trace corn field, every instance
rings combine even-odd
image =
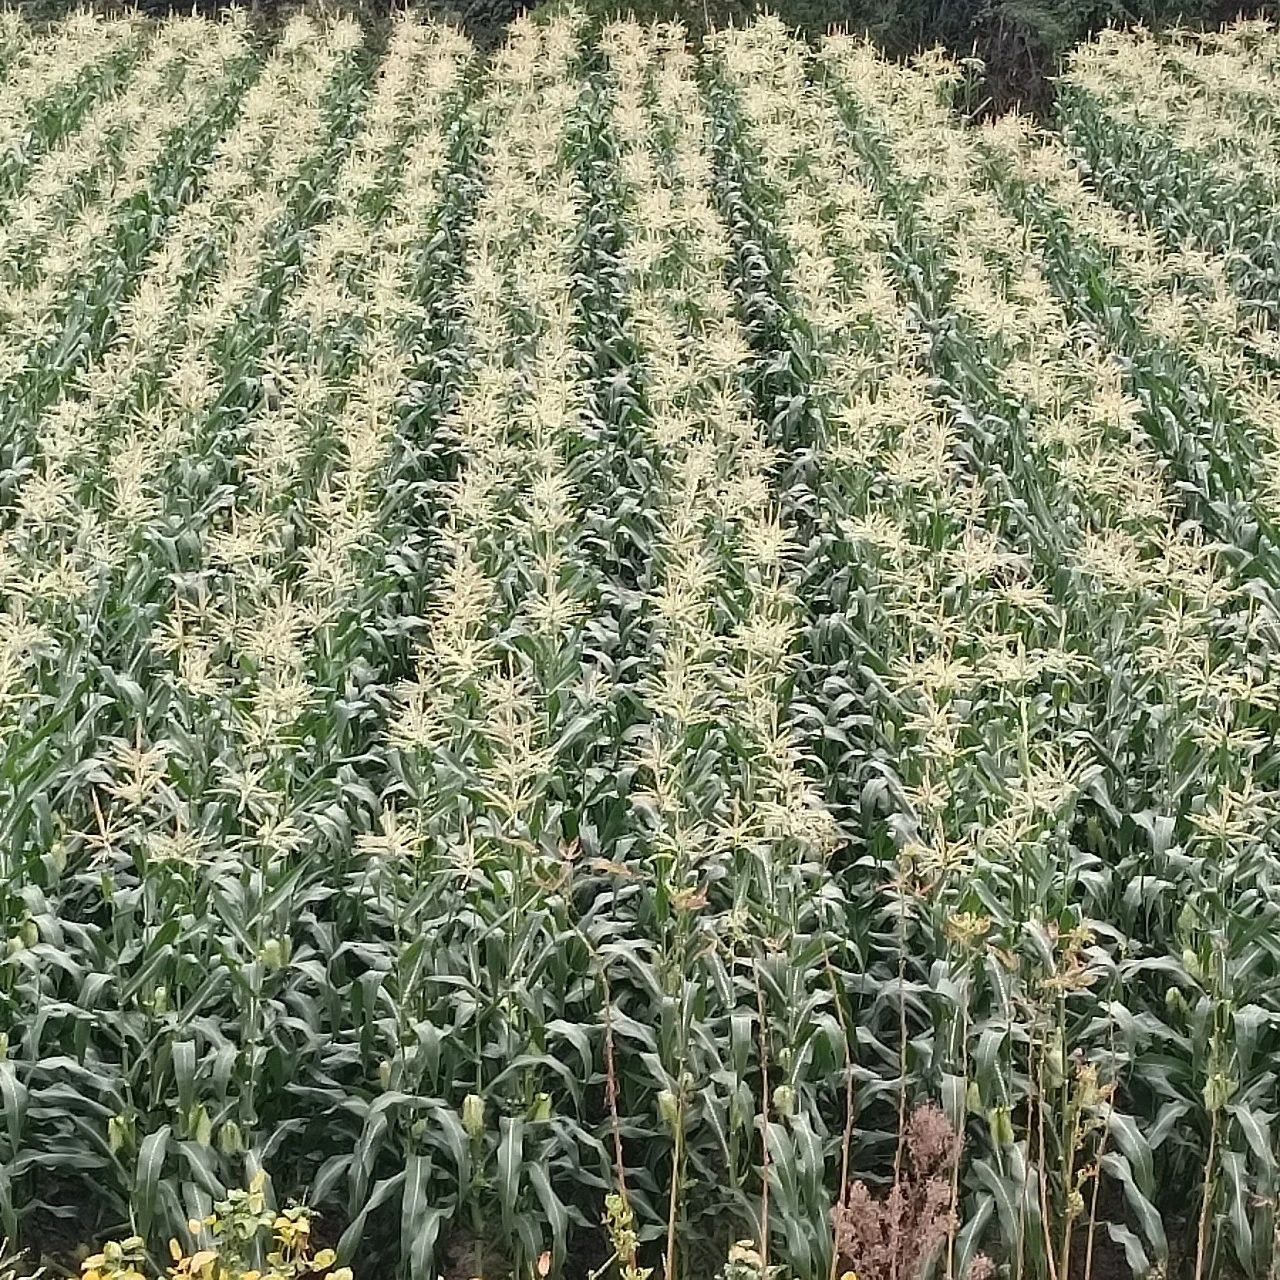
[[[233,11],[223,20],[72,17],[46,31],[0,16],[0,1235],[51,1259],[112,1235],[139,1235],[163,1266],[165,1242],[266,1169],[274,1196],[312,1205],[339,1261],[374,1277],[714,1277],[1063,1280],[1124,1275],[1276,1280],[1280,1266],[1280,35],[1257,21],[1202,36],[1108,33],[1072,56],[1051,122],[974,116],[968,68],[935,53],[895,64],[852,35],[801,44],[774,19],[714,35],[694,54],[679,26],[596,21],[570,8],[514,24],[502,49],[482,58],[455,29],[403,14],[381,33],[344,18],[298,17],[266,35]],[[923,1182],[919,1116],[944,1130],[945,1167]]]

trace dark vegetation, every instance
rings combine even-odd
[[[975,70],[973,109],[1001,111],[1014,107],[1042,114],[1052,102],[1052,79],[1062,55],[1076,43],[1105,25],[1214,27],[1241,14],[1274,16],[1280,9],[1280,0],[843,0],[579,0],[603,16],[629,11],[642,20],[679,17],[696,40],[707,30],[732,23],[740,25],[761,12],[774,12],[811,38],[835,26],[866,33],[887,52],[898,57],[939,43],[959,57],[979,59],[983,70]],[[459,22],[482,48],[500,41],[508,21],[538,0],[416,0],[413,6]],[[405,0],[239,0],[267,23],[299,7],[354,10],[374,22]],[[118,9],[122,0],[9,0],[38,18],[55,17],[76,2]],[[135,0],[143,11],[215,11],[231,0]]]

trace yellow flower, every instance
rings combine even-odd
[[[326,1274],[325,1280],[353,1280],[353,1271],[348,1267],[342,1267],[335,1271],[330,1272]]]
[[[336,1251],[330,1248],[326,1248],[318,1252],[313,1259],[313,1269],[322,1270],[333,1265],[336,1260]]]

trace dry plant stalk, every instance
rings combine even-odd
[[[956,1222],[951,1181],[952,1170],[959,1159],[963,1141],[940,1108],[930,1103],[918,1106],[907,1119],[902,1137],[903,1161],[901,1174],[883,1197],[878,1199],[861,1179],[853,1184],[843,1205],[834,1211],[836,1246],[840,1261],[862,1280],[888,1280],[892,1277],[917,1280],[936,1251],[943,1247]],[[985,1280],[995,1272],[989,1259],[980,1254],[969,1269],[970,1280]]]

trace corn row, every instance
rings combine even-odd
[[[31,27],[17,10],[9,8],[0,13],[0,70],[7,74],[9,67],[26,48],[33,35]]]
[[[1080,501],[1096,526],[1083,542],[1091,571],[1136,598],[1126,616],[1145,619],[1138,644],[1123,642],[1123,666],[1132,671],[1158,670],[1158,705],[1179,705],[1184,719],[1152,761],[1139,755],[1126,770],[1131,781],[1149,776],[1152,801],[1175,817],[1175,828],[1193,855],[1184,876],[1175,870],[1171,878],[1190,899],[1198,927],[1215,915],[1225,883],[1233,883],[1242,865],[1256,865],[1260,846],[1242,832],[1255,824],[1269,802],[1247,767],[1219,771],[1219,745],[1224,735],[1252,734],[1260,710],[1271,703],[1267,636],[1273,624],[1270,613],[1238,593],[1229,563],[1200,537],[1177,524],[1178,506],[1166,495],[1143,523],[1126,525],[1125,515],[1145,515],[1139,500],[1144,476],[1152,496],[1158,496],[1161,467],[1143,437],[1164,424],[1152,408],[1138,364],[1131,390],[1129,439],[1120,439],[1121,468],[1135,479],[1110,512],[1086,487]],[[914,98],[907,74],[864,59],[853,82],[860,107],[877,117],[893,139],[894,156],[925,191],[938,190],[940,208],[949,215],[982,168],[981,156],[970,153],[937,101],[947,77],[935,67],[917,73]],[[1029,251],[1043,262],[1037,227],[1020,226],[982,194],[977,198],[989,207],[981,226],[990,232],[993,254],[1021,233]],[[1205,794],[1203,806],[1185,803],[1164,781],[1187,755],[1197,759]],[[1147,718],[1147,690],[1125,707],[1119,728],[1141,723]],[[1102,672],[1108,681],[1107,705],[1115,706],[1120,654],[1107,653]],[[928,148],[935,139],[930,164],[913,171],[907,145]],[[1146,1242],[1160,1255],[1167,1248],[1163,1233],[1152,1228]],[[1096,474],[1107,462],[1095,454],[1084,459],[1085,471]],[[1215,1043],[1214,1055],[1231,1056],[1231,1037],[1224,1036]],[[1039,384],[1032,383],[1023,397],[1044,406]],[[1050,1044],[1073,1033],[1069,1020],[1050,1036]],[[1053,377],[1053,361],[1039,361],[1034,373]],[[955,244],[955,228],[949,218],[937,226]],[[944,147],[963,161],[953,166],[936,154]],[[1094,339],[1103,344],[1115,339],[1103,327]],[[1184,912],[1177,930],[1195,932]],[[1143,803],[1142,792],[1126,798],[1126,806]],[[1153,939],[1161,950],[1173,940],[1167,935]],[[1055,289],[1075,287],[1059,275]],[[1145,1193],[1129,1189],[1132,1202]]]
[[[41,455],[24,477],[12,504],[13,522],[4,546],[5,621],[13,638],[6,689],[13,690],[20,678],[56,670],[78,685],[92,645],[110,653],[114,643],[135,644],[136,628],[130,626],[119,636],[107,626],[95,637],[82,634],[77,645],[47,648],[45,627],[75,608],[112,609],[111,568],[128,566],[135,527],[153,507],[149,466],[159,466],[199,406],[201,384],[191,377],[193,362],[177,365],[169,381],[177,411],[163,417],[148,409],[148,399],[166,390],[164,382],[139,385],[142,368],[165,375],[161,349],[172,335],[161,326],[201,279],[201,255],[187,256],[229,232],[223,219],[245,218],[245,205],[231,194],[249,187],[287,120],[295,140],[307,139],[309,112],[316,123],[325,86],[354,47],[355,27],[346,25],[313,42],[311,25],[304,20],[289,28],[281,52],[271,60],[210,170],[205,195],[184,207],[132,296],[122,305],[116,344],[87,371],[84,398],[63,397],[45,413]],[[8,708],[21,731],[9,734],[6,747],[17,778],[40,742],[39,717],[46,698],[39,677]],[[110,449],[115,467],[101,471],[93,428],[105,426],[108,412],[132,411],[137,411],[124,438]],[[286,173],[290,156],[300,164],[313,137],[299,153],[296,144],[282,144],[277,158]],[[244,252],[236,265],[243,274],[253,265]],[[105,518],[108,499],[119,522]],[[102,854],[115,854],[110,842]],[[266,196],[251,196],[257,206]]]
[[[110,82],[116,60],[131,53],[141,34],[141,25],[130,19],[100,19],[85,10],[64,19],[51,40],[25,43],[19,51],[0,90],[0,198],[11,197],[20,190],[43,146],[74,126],[86,99],[91,99],[96,89]]]
[[[1203,157],[1211,169],[1224,179],[1239,180],[1257,176],[1272,182],[1280,178],[1280,138],[1273,112],[1280,99],[1280,86],[1234,47],[1230,35],[1199,50],[1187,40],[1136,37],[1112,30],[1078,49],[1072,60],[1070,84],[1097,97],[1120,120],[1167,135],[1186,153]],[[1245,22],[1235,29],[1243,35],[1253,33],[1254,24]]]
[[[488,181],[468,237],[468,267],[461,300],[472,356],[448,424],[458,441],[459,467],[446,507],[441,543],[448,559],[437,604],[429,620],[417,680],[404,686],[400,741],[425,747],[433,740],[428,726],[474,679],[494,719],[489,726],[494,751],[486,781],[486,798],[512,822],[540,777],[539,748],[527,740],[530,756],[519,766],[513,752],[517,737],[534,733],[529,691],[500,658],[495,612],[500,606],[496,576],[518,547],[532,554],[526,563],[529,579],[515,607],[528,609],[531,623],[556,628],[568,622],[554,567],[557,537],[571,517],[572,492],[561,472],[561,433],[570,430],[575,406],[572,293],[563,241],[577,219],[577,193],[560,166],[573,89],[545,74],[538,57],[551,57],[562,71],[571,55],[570,28],[557,24],[544,33],[530,27],[509,43],[482,114],[499,113],[484,162]],[[524,353],[515,317],[526,316],[535,338]],[[513,127],[520,110],[533,112],[524,134]],[[525,357],[524,369],[509,363],[518,352]]]
[[[1265,140],[1273,108],[1264,102],[1241,114],[1223,113],[1224,93],[1189,87],[1183,77],[1163,66],[1163,46],[1110,32],[1075,52],[1063,83],[1059,111],[1068,145],[1088,168],[1094,186],[1109,199],[1133,211],[1174,249],[1218,254],[1249,315],[1262,312],[1271,328],[1277,323],[1270,281],[1276,266],[1274,197],[1280,162]]]
[[[306,43],[310,25],[303,20],[290,26],[282,48],[250,91],[240,121],[219,147],[202,196],[182,209],[134,292],[120,308],[120,321],[110,348],[81,375],[84,395],[62,397],[44,413],[42,470],[29,479],[18,502],[14,539],[52,539],[56,529],[50,518],[68,508],[77,480],[105,466],[104,481],[120,519],[136,527],[154,509],[156,470],[182,437],[185,416],[198,413],[212,392],[203,346],[224,326],[255,281],[262,242],[286,208],[293,179],[322,142],[322,101],[330,79],[353,48],[358,33],[353,24],[339,24],[324,43]],[[95,439],[92,425],[135,406],[139,411],[126,438],[109,443]],[[89,550],[89,562],[114,559],[128,546],[127,536]],[[190,298],[197,304],[179,319],[178,308]],[[261,173],[271,174],[267,187],[256,187]],[[205,268],[211,260],[221,264],[211,276]],[[160,413],[166,403],[179,412]]]
[[[1273,512],[1280,485],[1277,481],[1277,400],[1273,365],[1280,351],[1271,318],[1267,311],[1246,307],[1232,285],[1229,262],[1222,254],[1186,246],[1168,251],[1136,219],[1123,217],[1083,183],[1067,152],[1046,135],[1032,134],[1024,123],[1011,121],[987,131],[983,148],[995,167],[998,181],[1017,181],[1024,197],[1045,202],[1037,207],[1046,226],[1060,225],[1068,217],[1079,252],[1092,251],[1109,262],[1109,274],[1126,293],[1125,325],[1136,320],[1143,330],[1130,327],[1123,337],[1129,341],[1154,341],[1185,357],[1206,383],[1209,413],[1227,420],[1218,452],[1232,460],[1233,470],[1261,495],[1263,517]]]
[[[441,428],[451,459],[450,478],[438,488],[437,574],[428,599],[412,678],[400,682],[387,733],[394,778],[357,850],[385,869],[408,855],[419,859],[394,928],[412,922],[398,954],[395,1035],[388,1026],[386,1072],[392,1088],[469,1089],[502,1100],[501,1142],[511,1170],[490,1228],[521,1258],[535,1259],[548,1244],[557,1260],[566,1257],[565,1219],[549,1167],[534,1184],[522,1159],[527,1131],[550,1116],[546,1018],[519,994],[531,969],[568,996],[544,949],[549,929],[561,920],[567,845],[553,788],[561,734],[591,693],[577,688],[585,579],[571,576],[563,558],[576,533],[579,500],[568,464],[583,403],[582,359],[575,347],[574,238],[585,194],[572,167],[571,144],[580,89],[576,68],[579,16],[571,12],[542,25],[519,19],[496,58],[475,116],[484,136],[478,157],[479,198],[467,230],[456,306],[463,353]],[[466,1037],[459,1045],[458,1075],[444,1080],[416,1049],[416,1019],[452,1018],[475,1002],[475,1037],[498,1042],[528,1066],[499,1078]],[[456,1222],[478,1219],[478,1190],[444,1144],[410,1136],[409,1149],[451,1170],[449,1199]],[[437,976],[424,972],[412,937],[420,931],[436,939]],[[533,1202],[550,1207],[546,1224],[528,1214]],[[454,913],[451,903],[475,901],[479,912]]]
[[[167,82],[182,75],[185,65],[201,46],[196,34],[204,24],[170,22],[160,31],[131,75],[111,87],[81,120],[76,127],[40,156],[28,175],[21,204],[6,225],[2,269],[12,276],[19,260],[31,252],[34,243],[48,234],[61,211],[84,200],[84,187],[89,187],[102,166],[128,150],[132,131],[163,98]]]
[[[728,292],[733,245],[714,202],[711,129],[680,28],[619,24],[603,35],[613,77],[611,122],[620,150],[629,312],[647,409],[643,427],[661,476],[650,579],[643,605],[654,662],[638,683],[649,717],[630,756],[646,883],[662,926],[654,959],[665,986],[679,1001],[658,1031],[661,1095],[683,1137],[673,1154],[672,1228],[757,1191],[752,1171],[752,1134],[736,1101],[745,1085],[746,1063],[728,1061],[686,1034],[690,1009],[756,1021],[757,962],[767,966],[773,1035],[797,1055],[778,1077],[779,1097],[804,1100],[789,1107],[791,1129],[809,1134],[821,1081],[807,1078],[798,1027],[824,1003],[824,993],[807,989],[789,952],[814,923],[807,915],[834,839],[834,824],[801,767],[801,748],[791,726],[788,695],[801,619],[792,584],[800,551],[783,525],[771,491],[779,460],[753,413],[750,378],[756,362]],[[704,1149],[728,1161],[729,1187],[698,1184],[685,1162],[713,1158]],[[734,988],[723,993],[698,958],[722,950]],[[772,939],[772,955],[756,956],[748,940],[757,929]],[[728,741],[752,743],[752,767],[743,769]],[[694,1119],[706,1111],[718,1116],[719,1131]],[[805,1205],[812,1221],[829,1207],[820,1202]],[[778,1128],[769,1141],[789,1144],[791,1131]]]
[[[172,143],[186,133],[190,117],[216,113],[224,98],[235,91],[235,70],[248,54],[242,31],[230,23],[214,28],[201,20],[181,20],[168,23],[156,49],[118,97],[103,104],[101,122],[95,114],[63,152],[49,152],[44,159],[58,158],[59,163],[41,176],[49,178],[47,200],[24,203],[21,214],[10,226],[0,270],[6,278],[1,306],[10,323],[1,360],[10,378],[27,372],[42,359],[36,350],[56,344],[63,335],[64,312],[73,283],[102,267],[103,244],[119,226],[127,206],[146,190],[156,163]],[[108,153],[91,189],[73,203],[74,215],[64,217],[69,198],[65,187],[94,146]],[[34,175],[29,190],[43,185]]]
[[[312,233],[300,285],[285,304],[286,313],[306,295],[326,291],[325,326],[362,321],[349,350],[335,356],[324,331],[295,330],[297,346],[272,345],[261,358],[268,401],[239,426],[246,443],[234,466],[242,487],[240,497],[205,534],[204,563],[220,575],[217,597],[187,622],[178,598],[166,643],[178,659],[178,682],[195,698],[234,680],[233,670],[218,675],[215,654],[251,654],[257,666],[254,719],[258,741],[269,741],[296,718],[306,698],[308,650],[359,592],[362,553],[379,535],[380,485],[413,352],[405,330],[417,313],[412,300],[416,249],[429,233],[438,203],[446,140],[440,127],[426,124],[457,90],[467,48],[452,33],[405,19],[398,23],[367,113],[366,124],[333,179],[335,214]],[[409,131],[396,121],[409,96],[422,103],[424,82],[429,88],[423,125]],[[279,620],[271,634],[295,632],[296,642],[256,644],[251,638],[262,614]],[[336,245],[353,270],[333,280]],[[328,421],[323,438],[308,442],[307,424]],[[377,198],[376,214],[361,210],[360,196]],[[356,273],[367,278],[367,291],[356,292]],[[375,244],[376,219],[386,221]],[[314,455],[323,442],[327,463]]]

